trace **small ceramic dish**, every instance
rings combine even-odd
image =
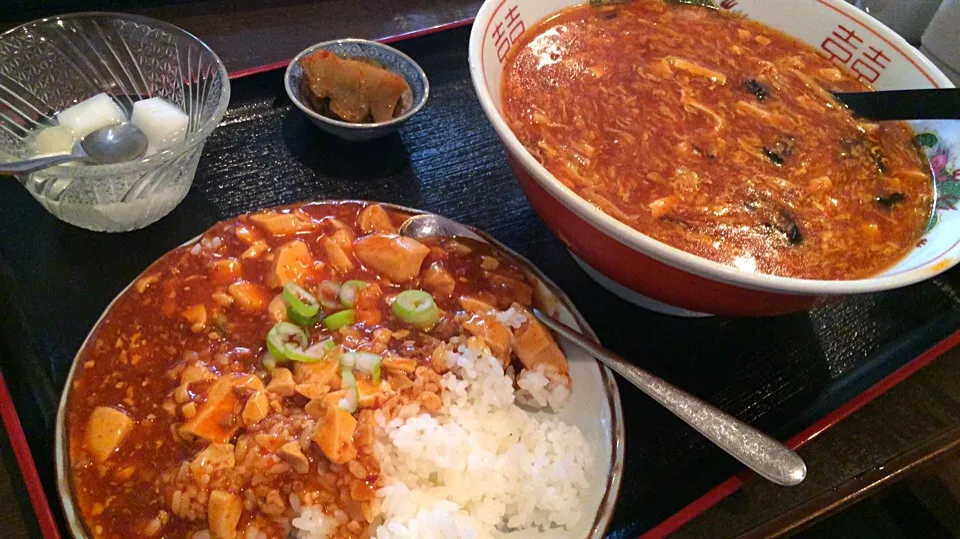
[[[423,107],[429,95],[429,83],[425,73],[415,61],[405,54],[391,47],[369,40],[351,38],[323,42],[312,46],[299,53],[290,63],[285,73],[284,82],[286,93],[294,104],[310,118],[313,123],[321,129],[340,138],[351,141],[367,141],[382,137],[395,131],[406,122]],[[301,84],[304,71],[300,63],[301,59],[320,49],[327,50],[344,58],[367,59],[405,78],[411,89],[401,97],[403,108],[400,116],[384,122],[370,123],[351,123],[337,120],[324,116],[310,108],[301,97]]]

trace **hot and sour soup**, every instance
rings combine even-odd
[[[670,246],[748,271],[811,279],[856,279],[879,273],[900,260],[916,243],[929,222],[934,194],[928,167],[913,141],[914,133],[906,122],[870,122],[856,118],[829,93],[871,89],[820,55],[816,50],[781,32],[732,13],[654,0],[637,0],[623,4],[597,7],[586,4],[568,8],[528,29],[506,59],[502,84],[502,107],[508,123],[524,146],[562,183],[616,219]]]

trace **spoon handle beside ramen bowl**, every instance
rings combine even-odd
[[[802,482],[806,474],[806,465],[796,453],[778,441],[743,422],[634,365],[582,335],[568,326],[534,308],[534,313],[541,322],[582,348],[659,403],[722,449],[759,475],[779,485],[794,486]]]

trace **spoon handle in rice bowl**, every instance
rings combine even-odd
[[[806,465],[798,455],[780,442],[722,411],[632,364],[552,317],[534,308],[534,313],[541,322],[582,348],[665,407],[712,442],[759,475],[779,485],[792,486],[802,482],[806,474]]]

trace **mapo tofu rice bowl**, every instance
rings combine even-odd
[[[519,183],[535,209],[593,278],[630,301],[671,314],[773,314],[811,308],[832,297],[899,287],[928,278],[953,266],[960,255],[960,220],[955,211],[960,182],[960,129],[949,121],[875,121],[855,115],[833,93],[953,86],[939,70],[892,31],[842,0],[767,2],[760,0],[717,1],[712,8],[674,0],[564,0],[503,2],[487,0],[480,10],[470,40],[471,75],[481,104],[507,149]]]
[[[78,354],[60,410],[57,438],[61,496],[75,534],[100,538],[181,537],[193,539],[498,537],[506,535],[602,536],[615,498],[622,452],[619,400],[610,376],[586,356],[570,361],[551,333],[530,314],[534,305],[550,309],[558,302],[539,281],[490,244],[463,238],[416,240],[396,234],[408,212],[380,204],[343,202],[306,204],[241,216],[214,226],[198,240],[171,251],[151,266],[110,306]]]

